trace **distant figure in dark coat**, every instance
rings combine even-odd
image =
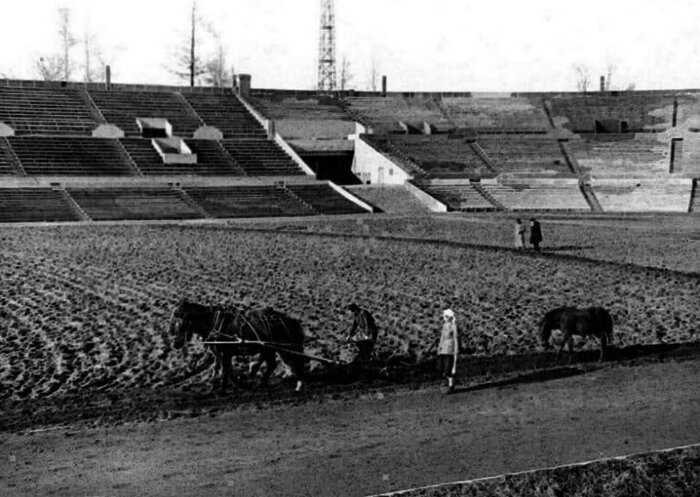
[[[357,362],[365,362],[370,360],[375,346],[378,334],[378,329],[375,321],[370,312],[364,309],[360,308],[357,304],[353,303],[346,308],[353,314],[353,323],[346,337],[347,341],[354,343],[358,350]]]
[[[543,239],[540,223],[535,218],[531,218],[530,223],[530,242],[536,251],[540,252],[540,244],[542,243]]]

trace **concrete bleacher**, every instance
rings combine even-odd
[[[194,200],[211,216],[217,218],[258,217],[293,216],[305,216],[315,214],[314,210],[283,188],[271,185],[248,185],[244,186],[214,187],[186,187],[185,192]]]
[[[477,143],[486,154],[491,164],[501,173],[525,175],[534,175],[544,177],[572,177],[576,174],[571,170],[557,140],[553,138],[539,135],[507,135],[491,135],[479,136]]]
[[[140,136],[141,132],[136,122],[138,118],[158,118],[167,119],[172,126],[173,134],[182,137],[192,137],[195,131],[203,124],[174,92],[160,91],[118,91],[90,90],[90,95],[108,123],[116,125],[123,130],[126,136]]]
[[[453,127],[452,123],[445,117],[439,103],[431,96],[413,96],[391,95],[386,97],[378,96],[368,96],[350,97],[346,99],[349,110],[353,113],[363,117],[363,121],[371,125],[375,132],[399,133],[406,132],[399,124],[399,122],[421,127],[424,121],[439,127],[448,129]]]
[[[49,188],[0,188],[0,222],[48,222],[75,221],[79,219],[63,195],[59,192]]]
[[[596,177],[633,177],[668,176],[670,168],[670,145],[669,140],[659,140],[656,134],[641,134],[627,133],[625,134],[615,134],[581,135],[581,139],[575,139],[568,142],[569,149],[574,155],[584,173],[588,173]]]
[[[500,204],[511,210],[556,210],[579,211],[590,211],[590,207],[581,191],[577,180],[553,180],[549,181],[529,181],[525,183],[507,182],[481,182],[481,187]]]
[[[84,212],[93,220],[144,220],[167,219],[193,219],[201,217],[200,213],[185,202],[174,190],[163,187],[97,187],[95,188],[69,188],[68,192]]]
[[[217,175],[243,175],[244,173],[242,169],[236,165],[232,159],[223,148],[219,142],[210,140],[204,140],[188,139],[184,141],[197,157],[198,174]]]
[[[465,139],[452,138],[447,135],[393,135],[387,138],[391,145],[409,159],[417,164],[428,176],[438,178],[467,178],[492,177],[493,173]]]
[[[651,94],[636,94],[628,92],[617,94],[582,94],[552,96],[548,99],[550,103],[552,116],[556,124],[578,133],[596,131],[596,121],[614,120],[626,123],[629,131],[657,131],[671,128],[675,95]]]
[[[327,183],[316,183],[314,184],[290,184],[286,186],[291,192],[319,213],[324,214],[352,214],[367,213],[368,211],[341,195]]]
[[[300,167],[274,142],[265,138],[247,139],[225,139],[220,143],[226,151],[234,160],[239,167],[249,176],[292,176],[305,174]]]
[[[592,182],[592,187],[599,202],[604,211],[613,212],[688,212],[691,203],[692,189],[692,180],[687,178],[668,179],[654,178],[645,178],[641,179],[604,179]]]
[[[482,195],[476,187],[469,181],[445,181],[434,180],[427,182],[415,182],[417,186],[441,202],[448,206],[450,210],[457,211],[488,211],[495,210],[498,208]]]
[[[265,117],[274,121],[276,131],[288,139],[311,139],[320,140],[344,138],[355,132],[355,124],[345,112],[338,101],[326,97],[280,95],[262,91],[256,93],[249,100]]]
[[[99,125],[93,118],[89,108],[82,99],[76,89],[64,88],[17,88],[9,87],[0,87],[0,121],[13,128],[16,135],[90,135],[92,130]]]
[[[379,185],[375,186],[363,185],[347,186],[346,189],[356,196],[385,213],[394,214],[424,214],[430,212],[430,209],[425,205],[404,185]]]
[[[551,128],[541,99],[520,97],[491,97],[487,98],[446,96],[441,99],[442,105],[450,119],[457,127],[474,129],[482,133],[543,133]]]
[[[59,176],[125,176],[134,174],[117,140],[84,137],[48,136],[17,136],[8,138],[10,144],[26,173],[32,175]]]
[[[13,166],[13,162],[11,154],[9,142],[7,142],[5,138],[0,138],[0,175],[12,175],[16,174],[16,170]]]
[[[234,94],[227,93],[184,93],[185,97],[189,103],[206,125],[215,127],[222,132],[225,138],[262,138],[266,136],[266,132]]]

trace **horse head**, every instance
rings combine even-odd
[[[170,321],[169,334],[174,337],[173,346],[177,349],[183,348],[191,339],[194,334],[202,334],[208,332],[209,318],[206,307],[190,302],[184,297],[176,306],[171,315]]]
[[[546,349],[550,349],[551,345],[550,340],[553,327],[551,326],[551,322],[546,315],[542,320],[540,324],[540,338],[542,347]]]

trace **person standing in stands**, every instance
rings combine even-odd
[[[531,218],[530,223],[530,242],[535,250],[538,252],[540,251],[540,244],[542,243],[543,239],[540,223],[535,218]]]
[[[525,227],[520,219],[516,219],[514,230],[514,244],[516,249],[523,249],[525,246],[525,231],[526,231]]]
[[[346,341],[354,343],[358,350],[358,354],[355,360],[357,362],[366,362],[370,360],[375,346],[378,334],[378,328],[374,319],[370,312],[361,308],[357,304],[353,303],[346,308],[353,314],[353,323],[346,337]]]
[[[459,352],[459,338],[455,315],[451,309],[443,310],[443,320],[442,329],[439,338],[431,347],[431,350],[438,343],[437,355],[438,353],[437,362],[438,369],[443,379],[447,379],[448,394],[454,391],[454,381],[456,374],[457,361]]]

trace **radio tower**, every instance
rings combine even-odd
[[[318,73],[318,90],[330,92],[336,90],[336,68],[335,45],[335,21],[334,4],[333,0],[321,0],[321,14],[319,44]]]

